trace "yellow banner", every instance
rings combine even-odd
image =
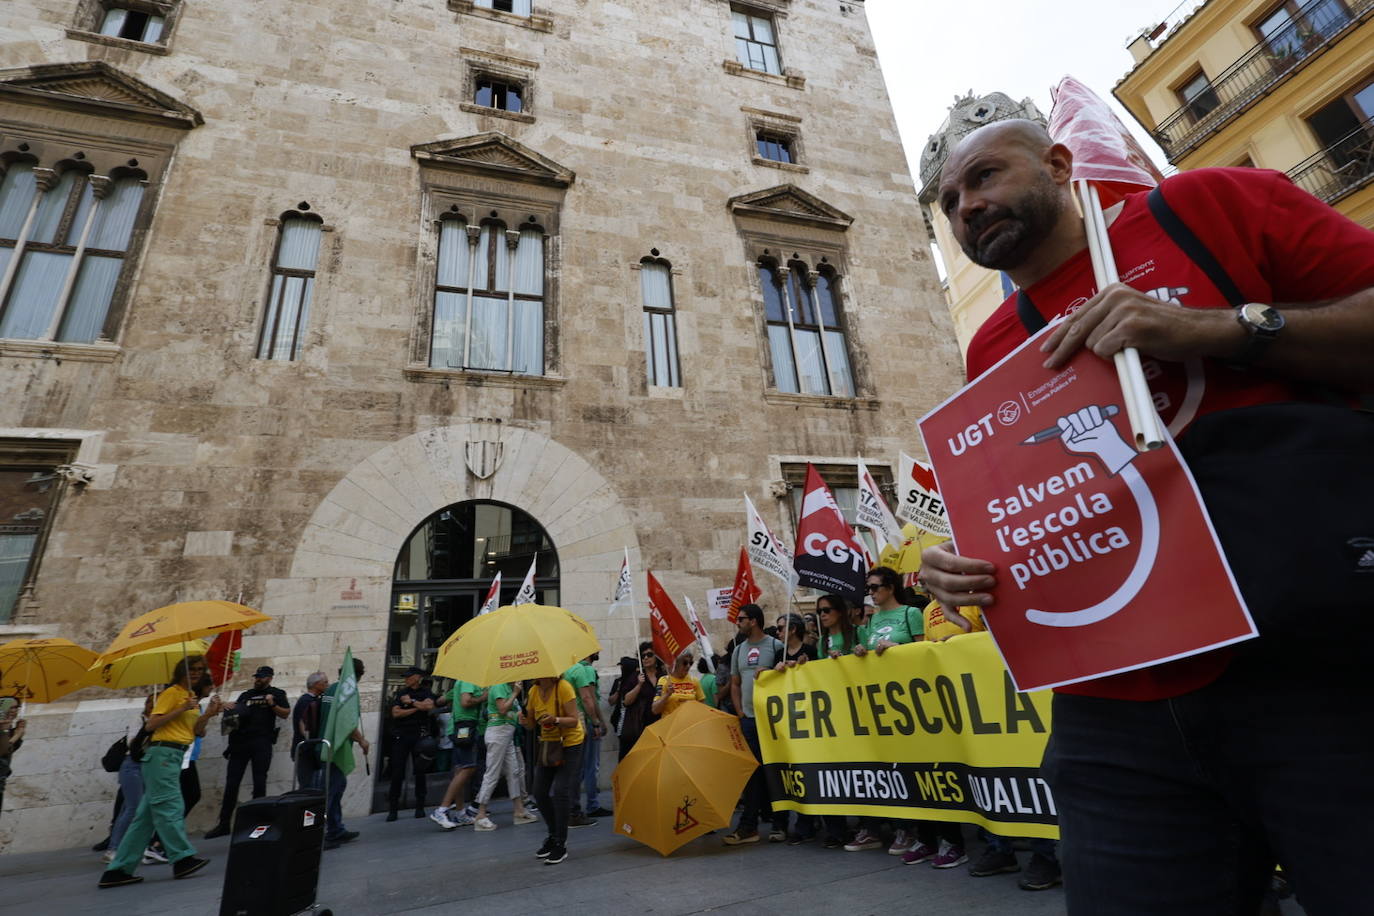
[[[1038,771],[1050,728],[1050,692],[1018,693],[987,633],[974,633],[941,642],[897,646],[882,654],[811,662],[783,672],[762,672],[754,688],[754,706],[772,806],[814,814],[860,815],[976,823],[1002,836],[1059,838],[1051,790]]]

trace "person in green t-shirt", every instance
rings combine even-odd
[[[474,826],[475,831],[491,831],[497,828],[488,816],[487,807],[504,772],[514,810],[514,825],[536,822],[539,818],[527,812],[524,802],[525,789],[523,760],[513,740],[520,713],[521,683],[496,684],[489,690],[484,712],[486,723],[485,733],[486,757],[485,775],[477,795],[477,810]]]
[[[479,765],[479,758],[484,749],[480,732],[485,723],[488,694],[487,689],[466,681],[456,681],[446,696],[452,712],[452,733],[454,772],[441,805],[430,814],[430,819],[446,830],[475,823],[475,813],[459,808],[468,782]]]
[[[857,657],[864,657],[870,650],[879,656],[893,646],[923,640],[924,609],[900,604],[898,597],[902,590],[901,576],[889,567],[879,566],[869,571],[866,588],[875,605],[875,612],[860,633],[861,638],[851,652]],[[920,832],[923,838],[932,828],[925,822],[917,822],[915,832],[909,822],[897,820],[895,836],[887,851],[892,855],[905,855],[922,844],[918,842],[916,832]],[[881,842],[866,821],[856,836],[845,848],[850,849],[880,848]]]
[[[706,705],[715,708],[718,689],[718,680],[707,658],[703,656],[698,663],[698,669],[703,676],[698,680],[705,697],[704,701]]]
[[[892,646],[923,640],[923,609],[900,604],[897,598],[903,586],[899,574],[889,567],[875,567],[868,575],[867,590],[874,600],[876,610],[861,632],[862,640],[854,647],[853,654],[861,657],[871,650],[879,655]]]
[[[816,608],[820,629],[817,644],[819,659],[834,658],[851,653],[858,643],[858,635],[850,617],[848,602],[841,596],[827,593],[816,600]]]

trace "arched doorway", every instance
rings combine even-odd
[[[500,604],[509,604],[515,597],[533,561],[536,565],[535,586],[536,604],[560,604],[559,562],[555,546],[539,522],[519,508],[491,500],[470,500],[451,505],[431,515],[414,530],[401,548],[395,564],[387,637],[387,662],[384,679],[378,767],[379,779],[375,782],[374,811],[383,809],[389,782],[387,755],[389,736],[387,709],[391,698],[403,683],[403,672],[412,665],[431,671],[439,648],[448,637],[477,613],[495,575],[501,574]],[[431,774],[438,798],[448,780],[447,771]],[[448,679],[436,678],[431,690],[441,695],[452,685]]]

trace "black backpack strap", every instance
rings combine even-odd
[[[1016,298],[1017,315],[1030,336],[1032,336],[1047,326],[1047,322],[1033,304],[1024,290],[1017,289]]]
[[[1150,211],[1163,229],[1185,254],[1203,271],[1232,307],[1237,307],[1249,301],[1244,295],[1210,250],[1183,221],[1166,201],[1159,187],[1155,187],[1148,193],[1147,200]]]

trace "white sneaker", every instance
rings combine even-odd
[[[461,813],[473,818],[475,820],[478,814],[478,808],[471,804],[467,804],[463,809]]]
[[[476,820],[475,818],[465,813],[457,815],[457,816],[453,823],[453,826],[458,827],[471,826],[475,824]]]
[[[493,831],[497,829],[497,825],[488,817],[484,816],[476,819],[473,825],[475,831]]]
[[[146,865],[161,864],[167,864],[169,860],[163,852],[151,846],[145,849],[142,859],[142,864]]]
[[[427,816],[442,828],[446,830],[452,829],[459,826],[455,821],[450,819],[449,814],[452,812],[437,808]]]
[[[114,860],[116,853],[116,849],[112,848],[104,852],[102,856],[102,861],[107,864],[112,862]]]

